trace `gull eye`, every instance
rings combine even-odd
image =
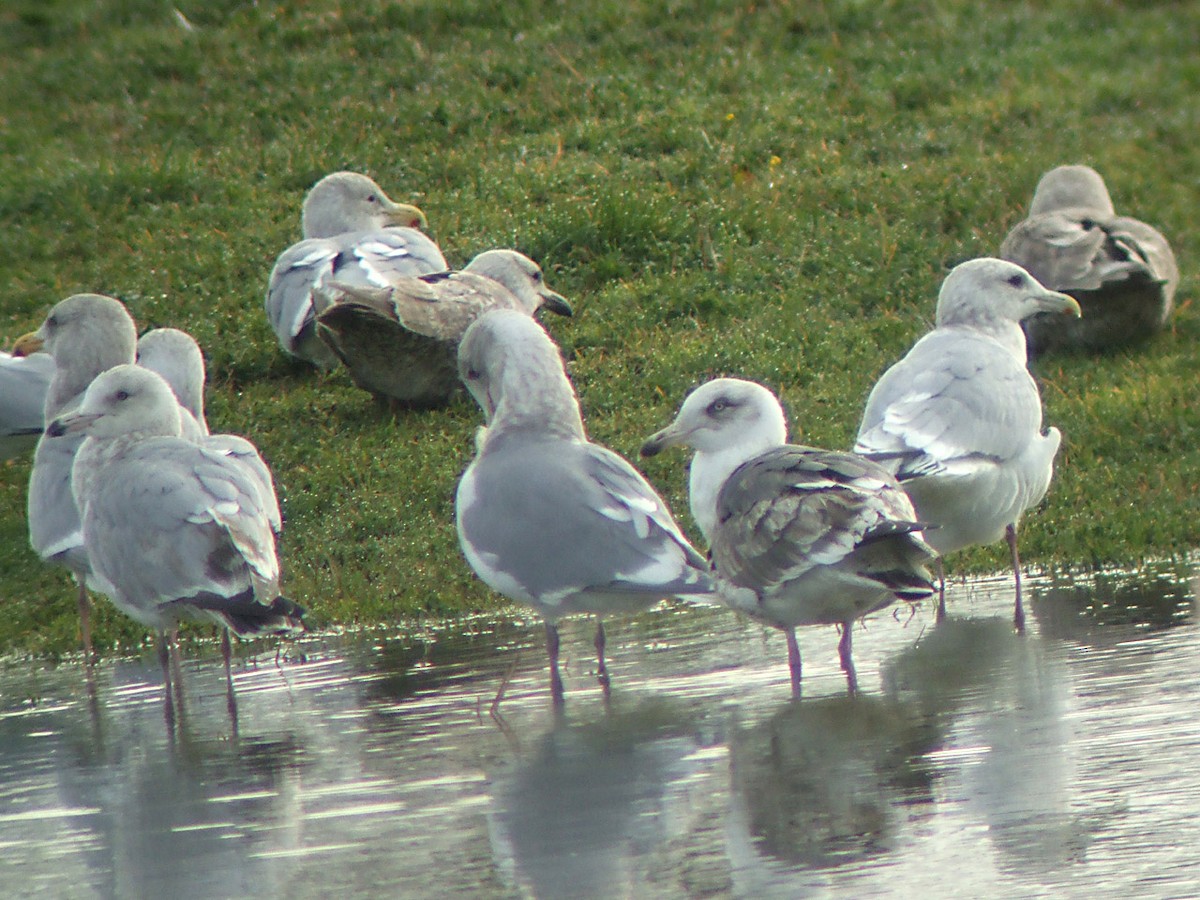
[[[1006,279],[1006,282],[1013,287],[1018,288],[1022,286],[1025,280],[1023,276],[1019,274],[1015,274]]]
[[[727,399],[722,397],[717,399],[710,403],[705,412],[710,416],[714,416],[718,415],[730,407],[730,403]]]
[[[117,391],[114,395],[114,399],[118,402],[122,402],[129,399],[130,395],[127,390],[122,389]]]
[[[378,198],[375,194],[371,194],[367,196],[366,201],[369,203],[378,203]]]
[[[465,373],[465,377],[469,380],[475,381],[480,379],[482,376],[482,374],[473,368],[469,368]]]
[[[533,281],[540,283],[543,279],[543,274],[540,270],[536,270],[533,274]]]

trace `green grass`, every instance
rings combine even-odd
[[[1067,437],[1047,504],[1026,520],[1024,558],[1035,566],[1126,564],[1188,552],[1198,541],[1197,313],[1190,264],[1200,256],[1196,224],[1200,4],[888,2],[742,3],[591,0],[586,4],[539,2],[179,2],[192,31],[160,0],[13,0],[0,10],[0,339],[35,328],[53,302],[81,289],[124,299],[142,328],[170,324],[193,332],[210,358],[209,415],[215,427],[252,436],[276,470],[288,524],[281,548],[288,594],[307,605],[316,624],[393,622],[487,608],[499,602],[468,571],[455,541],[451,499],[480,417],[466,401],[445,412],[387,416],[339,372],[323,377],[280,356],[260,305],[273,257],[298,237],[301,197],[318,176],[341,167],[369,172],[397,199],[419,202],[452,264],[490,247],[513,246],[537,258],[579,315],[547,324],[565,351],[593,437],[632,457],[644,436],[668,421],[688,388],[718,373],[758,379],[780,391],[804,442],[848,447],[870,384],[930,325],[937,288],[949,264],[995,251],[1048,167],[1086,161],[1104,173],[1118,207],[1156,224],[1173,240],[1184,274],[1173,331],[1145,348],[1104,359],[1066,358],[1038,366],[1048,417]],[[28,460],[0,467],[1,649],[56,653],[75,647],[75,612],[66,574],[43,568],[27,547],[23,509]],[[687,525],[684,457],[671,454],[645,467]],[[107,648],[141,641],[142,629],[103,609],[97,639]],[[950,560],[956,572],[1002,569],[1003,550],[985,547]]]

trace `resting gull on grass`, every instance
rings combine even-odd
[[[246,468],[260,490],[261,500],[275,535],[282,532],[282,518],[271,471],[252,442],[237,434],[211,434],[206,420],[204,402],[205,366],[202,352],[195,339],[181,329],[159,328],[146,332],[139,340],[137,346],[137,362],[141,366],[155,372],[165,380],[181,406],[181,436],[212,450],[223,453]]]
[[[180,620],[212,621],[224,628],[222,646],[229,675],[228,630],[244,636],[300,630],[302,609],[278,593],[279,571],[274,537],[258,487],[243,465],[180,436],[180,406],[163,378],[137,365],[120,365],[95,379],[76,411],[59,415],[47,427],[47,436],[85,435],[74,464],[73,493],[83,513],[82,534],[87,554],[106,594],[122,612],[158,632],[168,721],[175,720],[168,649]]]
[[[694,447],[689,489],[691,512],[709,543],[720,597],[731,607],[785,631],[793,695],[801,693],[801,656],[794,629],[802,625],[834,624],[842,627],[839,655],[850,693],[858,691],[852,656],[852,623],[899,600],[914,602],[929,597],[934,589],[926,566],[935,553],[925,542],[910,500],[892,475],[879,465],[856,454],[786,444],[786,419],[776,396],[761,384],[723,377],[702,385],[688,396],[674,421],[644,442],[642,456],[652,456],[673,445]]]
[[[1046,287],[1072,295],[1079,303],[1084,315],[1078,320],[1052,315],[1037,314],[1024,322],[1031,354],[1066,349],[1100,351],[1144,340],[1163,329],[1170,318],[1180,273],[1168,241],[1154,228],[1138,220],[1117,215],[1101,175],[1086,165],[1059,166],[1043,175],[1036,188],[1028,217],[1011,229],[1000,248],[999,256],[1022,266]]]
[[[884,460],[907,490],[921,521],[933,526],[926,533],[927,540],[941,555],[972,545],[1007,540],[1015,579],[1014,625],[1020,630],[1024,628],[1017,535],[1021,513],[1039,503],[1048,490],[1062,434],[1055,427],[1042,431],[1042,405],[1038,388],[1027,369],[1026,345],[1020,322],[1037,313],[1080,315],[1079,304],[1070,296],[1048,290],[1018,265],[998,259],[982,258],[960,264],[946,277],[938,297],[935,329],[921,338],[905,357],[884,373],[869,395],[854,450]],[[944,571],[938,559],[941,586],[939,616],[944,615]]]
[[[21,339],[19,343],[30,353],[43,348],[54,360],[54,372],[46,396],[43,419],[48,423],[59,415],[75,411],[91,381],[109,368],[133,362],[137,338],[135,324],[122,303],[112,298],[95,294],[76,294],[55,304],[38,331]],[[78,583],[77,599],[86,661],[91,661],[89,584],[99,590],[105,589],[95,582],[83,543],[80,515],[72,495],[72,466],[83,437],[43,435],[36,447],[28,492],[27,507],[31,546],[43,561],[68,568]]]
[[[35,352],[25,356],[19,344],[12,355],[0,352],[0,460],[10,459],[34,448],[43,430],[43,414],[45,399],[54,369],[53,359],[46,353]]]
[[[381,400],[403,408],[427,408],[445,405],[461,387],[456,364],[457,346],[470,323],[487,310],[506,308],[532,315],[543,307],[563,316],[573,314],[567,300],[546,286],[542,271],[535,262],[514,250],[496,249],[479,254],[462,270],[411,278],[395,278],[385,287],[353,286],[334,280],[322,291],[330,301],[318,317],[318,333],[347,367],[355,383]]]
[[[268,318],[285,353],[325,368],[337,366],[337,359],[315,334],[315,317],[322,301],[315,290],[325,279],[334,277],[348,284],[386,286],[394,277],[418,275],[446,270],[448,266],[437,245],[416,227],[426,225],[425,215],[418,207],[393,202],[371,178],[355,172],[335,172],[319,180],[306,196],[302,213],[303,240],[291,246],[279,257],[271,273],[265,303]]]
[[[490,588],[513,600],[533,607],[545,620],[553,703],[562,707],[563,685],[558,666],[558,618],[588,612],[597,615],[598,678],[607,696],[608,676],[604,658],[603,615],[640,610],[668,597],[712,594],[709,566],[684,537],[663,500],[625,459],[586,438],[579,406],[555,344],[533,318],[514,310],[495,310],[484,314],[469,327],[459,349],[459,365],[463,380],[485,414],[488,428],[476,434],[477,454],[460,480],[456,497],[456,520],[461,549],[472,568]]]

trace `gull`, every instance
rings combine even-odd
[[[212,450],[223,453],[246,468],[260,490],[260,498],[276,537],[282,533],[282,516],[271,471],[253,443],[239,434],[211,434],[205,415],[204,399],[205,367],[202,350],[191,334],[175,328],[158,328],[144,333],[137,343],[137,364],[155,372],[167,382],[181,407],[181,436]]]
[[[1133,218],[1117,216],[1101,174],[1085,165],[1058,166],[1043,175],[1036,188],[1028,217],[1013,227],[1002,244],[998,255],[1023,267],[1045,287],[1072,295],[1082,307],[1082,319],[1063,319],[1057,316],[1037,315],[1024,322],[1031,354],[1063,349],[1104,350],[1146,339],[1164,328],[1170,317],[1180,274],[1172,251],[1164,236],[1150,225]]]
[[[243,465],[180,436],[180,405],[167,383],[155,373],[136,365],[124,365],[108,370],[93,381],[76,410],[56,417],[47,427],[47,436],[81,435],[85,438],[75,459],[72,490],[82,514],[82,537],[91,566],[112,602],[125,614],[158,632],[168,721],[174,722],[168,647],[180,621],[187,618],[221,625],[227,675],[229,664],[228,631],[244,636],[301,630],[303,610],[278,592],[280,574],[273,532],[257,486]]]
[[[950,272],[939,291],[935,329],[921,338],[904,358],[887,370],[870,391],[854,450],[887,461],[911,497],[920,520],[938,527],[928,530],[927,541],[942,555],[972,545],[1007,540],[1015,581],[1014,624],[1019,631],[1024,627],[1017,535],[1021,513],[1039,503],[1048,491],[1062,435],[1057,428],[1042,429],[1043,410],[1038,388],[1027,368],[1026,345],[1020,322],[1037,312],[1080,316],[1080,305],[1070,296],[1047,289],[1021,267],[999,259],[983,258],[964,262]],[[944,571],[939,558],[940,594],[939,617],[944,615]]]
[[[478,254],[463,270],[415,277],[396,277],[386,287],[352,286],[339,281],[330,282],[326,291],[329,302],[318,317],[318,333],[347,368],[356,384],[381,400],[406,408],[428,408],[444,405],[462,388],[456,365],[458,344],[471,322],[489,309],[517,309],[531,316],[542,307],[564,316],[573,314],[567,300],[546,286],[542,271],[534,261],[514,250],[496,249]]]
[[[834,624],[842,627],[838,653],[851,695],[858,691],[852,656],[852,623],[899,600],[914,602],[930,597],[934,588],[926,564],[933,556],[908,496],[887,469],[859,455],[788,444],[786,420],[776,395],[757,382],[721,377],[701,385],[686,398],[673,422],[647,439],[640,452],[650,457],[673,445],[694,448],[689,481],[690,511],[710,546],[720,598],[729,606],[781,630],[786,634],[792,691],[798,697],[801,691],[801,655],[794,629],[802,625]]]
[[[558,668],[558,619],[572,614],[595,613],[599,681],[607,697],[609,680],[604,658],[603,615],[640,610],[668,597],[703,597],[713,592],[708,564],[683,535],[662,498],[622,456],[588,440],[574,392],[555,344],[536,321],[517,310],[492,310],[470,325],[459,348],[459,368],[465,384],[485,414],[487,430],[476,433],[477,453],[460,480],[456,496],[456,523],[461,548],[472,569],[493,590],[538,612],[545,622],[553,704],[561,709],[564,687]]]
[[[54,369],[53,359],[46,353],[35,352],[25,356],[19,343],[12,354],[0,352],[0,460],[10,459],[34,448],[43,430],[43,413],[45,398]]]
[[[43,348],[54,360],[54,371],[45,398],[44,421],[48,423],[59,415],[73,411],[81,403],[85,390],[94,378],[111,367],[133,362],[137,337],[135,324],[121,301],[99,294],[76,294],[56,303],[38,330],[18,341],[30,353]],[[43,435],[36,447],[27,498],[27,510],[31,546],[44,562],[68,568],[78,583],[77,601],[86,661],[91,662],[90,607],[87,590],[90,581],[97,587],[83,543],[80,515],[72,495],[72,468],[82,437]]]
[[[277,260],[270,275],[265,301],[267,316],[284,352],[323,368],[336,367],[337,359],[315,334],[315,318],[322,302],[316,290],[324,280],[335,277],[344,283],[386,286],[392,278],[402,275],[411,276],[447,270],[448,266],[438,246],[417,228],[426,226],[425,214],[417,207],[392,201],[372,179],[362,174],[342,171],[324,177],[307,193],[302,212],[303,240],[289,247]]]

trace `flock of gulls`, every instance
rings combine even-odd
[[[552,699],[563,705],[556,622],[567,615],[596,615],[597,678],[608,696],[603,616],[648,608],[665,598],[722,603],[785,632],[793,694],[802,688],[797,626],[835,624],[849,692],[857,691],[851,641],[854,622],[891,604],[939,598],[939,617],[945,613],[943,555],[971,545],[1008,541],[1016,587],[1014,625],[1024,628],[1017,535],[1021,516],[1048,493],[1061,434],[1043,426],[1040,392],[1026,365],[1030,355],[1068,349],[1098,352],[1150,337],[1170,318],[1179,273],[1167,241],[1148,224],[1116,215],[1100,174],[1085,166],[1060,166],[1041,177],[1028,216],[1003,240],[999,257],[967,260],[949,272],[938,295],[935,327],[882,375],[870,393],[852,452],[791,445],[781,403],[766,386],[733,377],[709,381],[688,394],[673,421],[644,441],[643,457],[677,446],[692,448],[689,506],[709,553],[694,548],[653,486],[628,460],[589,439],[559,349],[533,315],[542,309],[569,316],[571,304],[546,286],[538,264],[511,249],[488,250],[454,272],[426,233],[422,210],[394,202],[366,175],[339,171],[320,180],[304,199],[301,240],[280,255],[269,277],[264,310],[285,354],[321,368],[345,367],[356,384],[395,407],[430,408],[445,405],[465,386],[483,412],[474,458],[457,485],[456,524],[463,555],[482,581],[499,594],[533,608],[545,621]],[[173,719],[172,670],[178,692],[177,627],[185,618],[219,625],[228,679],[231,631],[240,637],[302,630],[304,609],[281,594],[276,544],[282,525],[272,474],[250,440],[210,432],[204,416],[204,361],[196,341],[176,328],[155,329],[141,336],[123,303],[98,294],[77,294],[55,304],[40,328],[0,358],[0,453],[6,458],[34,449],[27,508],[31,546],[46,563],[66,568],[76,580],[83,644],[90,664],[89,591],[105,594],[117,608],[158,633],[168,717]]]

